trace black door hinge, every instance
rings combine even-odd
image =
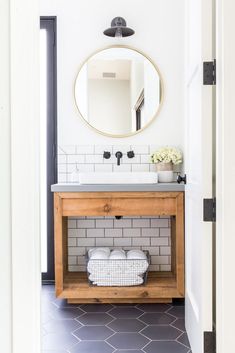
[[[203,84],[206,85],[215,85],[216,83],[216,60],[212,60],[214,61],[207,62],[203,62]]]
[[[206,331],[205,333],[204,331],[204,353],[216,353],[216,335],[215,331],[209,332],[210,331]]]
[[[216,199],[214,198],[210,198],[212,199],[203,199],[203,221],[208,222],[215,222],[216,220]]]

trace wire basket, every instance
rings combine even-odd
[[[89,284],[93,286],[136,286],[145,285],[147,280],[148,270],[150,263],[150,256],[148,251],[144,251],[147,259],[89,259],[88,252],[86,255],[86,259],[88,280]]]

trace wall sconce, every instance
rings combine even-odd
[[[125,37],[133,35],[135,33],[133,29],[127,27],[125,19],[121,17],[116,17],[112,20],[111,24],[111,28],[106,29],[103,33],[108,36],[113,37]]]

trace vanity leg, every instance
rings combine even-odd
[[[177,208],[175,220],[175,233],[176,231],[175,240],[175,250],[176,248],[175,258],[176,266],[175,270],[176,272],[177,288],[180,295],[184,296],[185,292],[185,285],[184,276],[185,278],[184,269],[185,256],[184,253],[184,198],[182,193],[180,193],[177,197]]]
[[[60,296],[63,290],[64,279],[68,271],[67,250],[67,241],[68,243],[67,236],[67,217],[62,217],[62,200],[56,192],[54,195],[54,204],[55,226],[55,282],[56,296]]]

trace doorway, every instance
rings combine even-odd
[[[41,265],[42,279],[44,283],[54,281],[54,236],[53,213],[53,195],[50,189],[52,184],[57,183],[57,114],[56,73],[56,17],[41,17],[40,20],[40,194],[41,204],[40,208],[41,222]]]

